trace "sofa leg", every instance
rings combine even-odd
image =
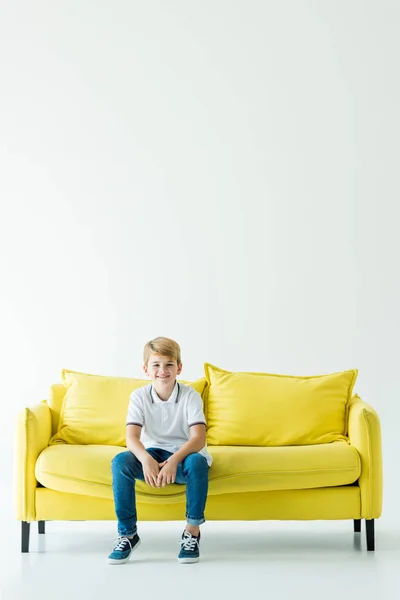
[[[29,545],[30,527],[30,523],[28,522],[22,521],[21,524],[21,552],[24,553],[28,553],[29,551]]]
[[[41,534],[45,534],[45,521],[38,521],[38,533]]]
[[[361,532],[361,519],[354,519],[354,532]]]
[[[375,549],[375,545],[374,524],[374,519],[368,520],[366,518],[366,530],[367,546],[367,550],[370,551],[374,551]]]

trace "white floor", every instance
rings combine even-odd
[[[0,600],[30,599],[84,600],[109,598],[148,599],[154,598],[196,600],[202,598],[242,599],[248,597],[282,599],[302,598],[331,600],[349,596],[366,600],[400,599],[400,523],[394,524],[389,516],[382,516],[376,523],[376,552],[366,552],[364,521],[361,534],[354,534],[352,521],[324,522],[207,522],[202,527],[201,560],[198,564],[181,565],[176,561],[183,522],[140,523],[139,532],[142,543],[126,565],[110,566],[106,561],[115,533],[115,522],[46,522],[46,534],[38,536],[36,523],[31,526],[30,554],[20,554],[20,526],[10,515],[1,527],[2,541],[0,545]]]

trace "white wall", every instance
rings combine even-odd
[[[298,0],[276,1],[249,0],[59,1],[2,1],[0,11],[1,304],[0,308],[2,389],[0,400],[8,437],[19,409],[46,397],[49,384],[58,381],[62,367],[101,374],[141,376],[142,345],[157,334],[173,337],[182,345],[185,379],[201,376],[205,360],[230,370],[254,370],[294,374],[316,374],[357,367],[360,371],[356,390],[380,412],[388,462],[397,447],[394,424],[400,418],[397,377],[400,292],[398,275],[399,121],[400,87],[398,73],[400,6],[398,2]],[[10,455],[3,451],[3,467],[10,465]]]

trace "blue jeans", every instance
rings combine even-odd
[[[135,483],[137,479],[144,481],[143,466],[133,453],[128,450],[115,456],[112,462],[112,481],[115,509],[118,522],[118,535],[123,536],[131,536],[137,532],[137,521]],[[198,453],[191,453],[182,462],[178,464],[175,481],[176,484],[186,484],[186,519],[188,524],[199,525],[205,522],[204,513],[208,490],[208,464],[206,458]],[[174,453],[158,448],[149,448],[145,450],[159,463],[168,459]]]

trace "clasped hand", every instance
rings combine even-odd
[[[172,460],[159,463],[151,457],[151,461],[147,461],[143,466],[143,470],[145,482],[153,487],[164,487],[168,484],[175,482],[177,468],[177,464]]]

